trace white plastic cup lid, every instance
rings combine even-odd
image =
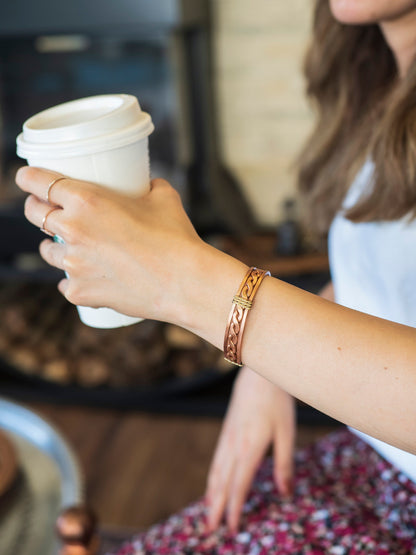
[[[17,154],[23,158],[41,157],[50,159],[92,154],[125,146],[145,138],[155,129],[149,114],[142,111],[136,97],[124,94],[94,96],[72,101],[50,108],[39,113],[28,119],[23,126],[23,131],[17,138]]]

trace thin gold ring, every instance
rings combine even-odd
[[[42,225],[41,223],[40,231],[41,231],[46,234],[53,237],[55,234],[51,232],[47,229],[45,228],[45,224],[48,217],[53,211],[60,209],[58,206],[54,206],[56,207],[51,208],[45,215],[42,220]]]
[[[53,182],[50,182],[47,188],[46,197],[46,201],[50,204],[52,204],[49,197],[50,197],[50,192],[52,188],[57,182],[66,178],[65,176],[61,176],[51,181]]]

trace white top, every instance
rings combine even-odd
[[[412,221],[406,216],[396,221],[384,222],[354,223],[344,218],[341,211],[335,218],[329,231],[329,258],[336,302],[351,308],[406,325],[416,327],[416,221]],[[416,483],[416,456],[352,429],[350,430],[366,441],[383,456]],[[344,208],[352,206],[363,192],[372,186],[373,163],[367,160],[355,179],[344,201]]]

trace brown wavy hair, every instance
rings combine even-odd
[[[399,80],[395,61],[378,25],[344,25],[335,20],[331,13],[328,0],[316,0],[312,40],[305,59],[304,71],[307,83],[307,93],[317,111],[317,123],[298,160],[298,185],[307,208],[307,226],[320,234],[325,234],[353,179],[368,155],[375,164],[374,187],[345,214],[353,222],[395,220],[410,212],[414,217],[416,206],[416,64],[415,60],[404,78]]]

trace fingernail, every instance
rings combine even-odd
[[[216,527],[216,523],[215,514],[210,507],[208,510],[208,513],[206,518],[207,528],[208,532],[212,532],[214,531]]]
[[[227,518],[227,526],[231,534],[236,534],[238,530],[238,519],[235,518],[235,516],[231,516]]]
[[[293,493],[293,484],[291,480],[286,480],[284,483],[284,495],[287,497],[291,497]]]
[[[208,531],[211,533],[215,531],[218,527],[219,523],[213,518],[209,518],[208,523]]]

